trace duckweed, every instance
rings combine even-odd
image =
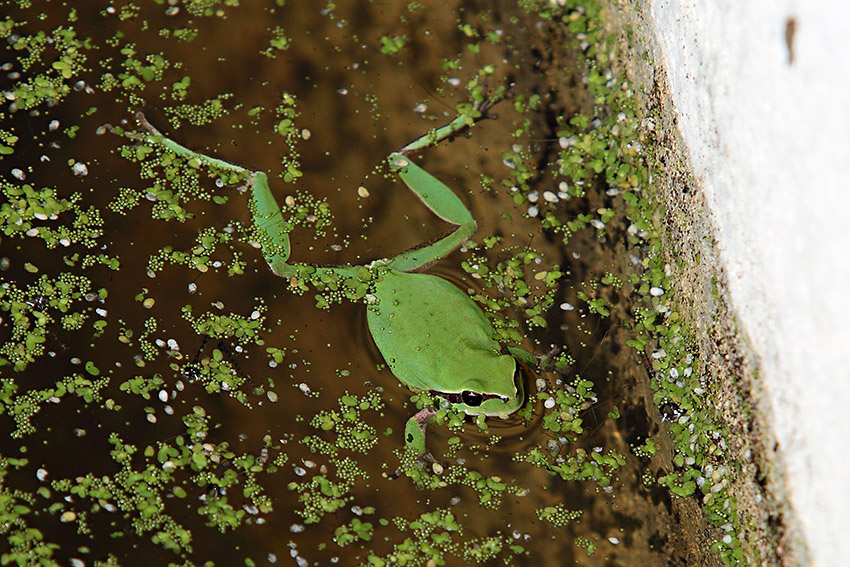
[[[165,552],[171,565],[255,564],[260,545],[308,561],[357,556],[366,565],[537,560],[550,537],[566,562],[576,547],[589,555],[607,544],[569,499],[587,489],[619,497],[633,475],[682,499],[699,495],[713,524],[740,526],[724,465],[725,433],[708,410],[698,380],[702,366],[675,302],[675,272],[665,261],[653,220],[654,130],[637,108],[634,86],[625,80],[600,5],[591,2],[518,1],[533,16],[466,10],[445,29],[421,22],[431,8],[412,2],[381,29],[358,32],[344,7],[331,3],[317,11],[328,32],[314,44],[319,60],[304,56],[302,26],[281,18],[284,2],[262,8],[247,60],[222,41],[243,10],[235,1],[204,0],[174,4],[109,6],[98,15],[115,28],[106,40],[82,12],[35,14],[25,1],[16,9],[27,17],[0,22],[0,35],[16,62],[2,71],[11,74],[0,155],[17,160],[2,188],[1,219],[5,243],[14,243],[0,290],[4,343],[0,347],[0,412],[13,432],[0,449],[0,531],[11,546],[2,563],[67,564],[77,554],[92,564],[125,565],[136,553]],[[282,181],[283,213],[307,260],[321,263],[392,255],[376,235],[396,196],[384,186],[383,170],[360,165],[351,155],[378,156],[445,120],[438,97],[473,123],[484,96],[505,97],[498,120],[477,123],[468,139],[422,152],[447,164],[439,175],[477,178],[463,198],[495,212],[452,261],[461,267],[453,276],[486,311],[503,343],[524,344],[543,354],[574,336],[546,375],[531,375],[530,402],[507,431],[492,419],[471,424],[462,414],[442,410],[434,423],[436,462],[427,468],[402,451],[398,431],[412,405],[436,404],[433,396],[396,390],[392,377],[346,349],[362,342],[351,319],[331,318],[349,302],[369,308],[373,282],[382,275],[380,261],[344,279],[307,264],[296,278],[279,282],[258,262],[255,247],[265,236],[247,221],[246,176],[204,168],[155,144],[140,143],[128,118],[141,108],[177,133],[270,173]],[[660,445],[647,430],[618,445],[610,421],[635,408],[620,403],[611,370],[579,350],[607,340],[610,333],[646,357],[658,407],[667,408],[676,451],[660,475],[634,474],[658,455]],[[635,267],[592,266],[584,259],[614,242],[629,243]],[[188,54],[213,53],[228,65],[228,85],[212,83]],[[713,544],[728,564],[743,560],[738,536]],[[535,74],[552,82],[529,84],[525,45],[546,45],[535,56]],[[522,500],[546,531],[517,529]],[[290,541],[254,537],[267,521],[277,535],[290,525]],[[413,235],[422,227],[415,212],[399,209]],[[329,207],[350,195],[357,203],[336,217]],[[463,42],[450,53],[434,44],[453,34]],[[67,537],[42,527],[48,519],[73,528]],[[567,82],[586,85],[588,95],[566,96]],[[487,148],[474,157],[456,149],[470,144]],[[411,108],[424,122],[402,129]],[[253,151],[274,139],[274,158]],[[486,529],[469,522],[471,514],[491,519]],[[438,58],[418,67],[420,54],[434,51]],[[39,479],[39,487],[20,482],[19,473]],[[273,333],[267,321],[277,321],[287,332]],[[254,547],[232,545],[234,533]],[[263,142],[249,147],[246,132]],[[60,418],[67,428],[44,427]],[[395,507],[380,507],[389,493]],[[365,117],[352,127],[348,114]],[[553,51],[562,38],[566,53]]]

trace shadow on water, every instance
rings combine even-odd
[[[18,438],[4,437],[0,450],[6,458],[26,456],[28,464],[8,470],[5,487],[35,494],[24,524],[44,533],[61,565],[73,557],[117,565],[194,564],[274,564],[300,558],[313,565],[366,563],[369,553],[382,557],[411,537],[417,548],[445,536],[457,544],[447,564],[472,564],[470,550],[489,560],[487,546],[500,542],[492,557],[510,557],[513,565],[667,565],[676,552],[668,547],[673,522],[665,494],[646,478],[647,464],[630,449],[658,431],[641,361],[625,345],[627,308],[613,288],[608,303],[619,306],[609,318],[559,304],[582,305],[577,294],[588,281],[627,270],[623,231],[613,223],[604,239],[591,229],[575,232],[566,248],[502,186],[482,190],[480,177],[509,178],[501,153],[524,141],[511,135],[526,118],[536,142],[526,160],[542,171],[555,159],[555,117],[593,108],[580,88],[574,53],[560,48],[561,33],[507,3],[350,3],[266,5],[251,1],[237,8],[218,4],[225,17],[166,15],[165,6],[121,7],[122,16],[79,9],[74,29],[99,47],[83,74],[91,85],[99,84],[98,60],[124,59],[117,49],[135,47],[140,62],[161,54],[175,65],[146,89],[122,98],[102,87],[33,114],[20,111],[8,116],[17,130],[35,133],[5,164],[28,171],[28,182],[83,194],[83,203],[104,211],[104,250],[122,261],[120,271],[98,264],[85,268],[62,249],[46,250],[37,242],[4,240],[4,255],[13,259],[3,282],[32,283],[38,276],[22,268],[28,258],[44,273],[80,272],[94,282],[81,310],[108,323],[97,336],[65,330],[57,318],[50,324],[45,355],[19,374],[3,369],[23,392],[49,390],[63,377],[110,378],[87,399],[53,392],[30,421],[35,430]],[[218,248],[211,256],[225,267],[200,270],[168,264],[151,279],[149,258],[165,247],[190,251],[204,227],[248,226],[247,197],[227,188],[228,203],[193,200],[185,205],[195,218],[183,223],[151,220],[148,201],[120,215],[107,209],[122,187],[144,195],[153,182],[140,178],[139,166],[118,156],[121,137],[95,134],[99,125],[130,120],[136,108],[178,142],[270,174],[278,198],[300,189],[328,202],[336,217],[326,236],[299,229],[292,233],[293,260],[325,264],[358,263],[392,255],[439,235],[444,228],[399,182],[376,169],[391,150],[454,116],[454,105],[466,99],[462,85],[481,65],[497,65],[492,83],[511,82],[513,91],[543,96],[542,112],[522,115],[506,101],[495,108],[499,118],[478,123],[470,135],[422,152],[422,165],[458,191],[480,224],[476,238],[503,237],[491,261],[530,245],[547,266],[560,265],[565,273],[543,329],[524,329],[527,347],[541,354],[556,344],[575,359],[562,373],[531,374],[531,391],[554,394],[580,377],[593,382],[594,398],[581,412],[583,435],[558,435],[542,428],[546,395],[532,401],[533,417],[488,424],[498,443],[468,420],[459,431],[431,425],[428,446],[458,479],[439,489],[417,490],[407,477],[392,480],[405,421],[415,410],[408,391],[384,367],[365,326],[365,306],[346,302],[317,310],[312,291],[299,296],[268,271],[258,250],[240,242]],[[577,452],[622,455],[609,483],[565,479],[515,458],[536,448],[556,465]],[[381,403],[362,410],[355,423],[379,441],[364,454],[341,448],[341,436],[314,418],[339,410],[338,398],[378,394]],[[187,103],[232,93],[222,104],[231,110],[210,124],[172,126],[164,109],[182,103],[167,90],[183,76],[192,76]],[[238,314],[250,321],[255,309],[265,319],[260,343],[229,337],[205,341],[184,315],[188,304],[193,316]],[[290,186],[278,179],[287,142],[273,134],[282,92],[296,96],[302,178]],[[459,268],[470,252],[456,251],[431,270],[479,293],[501,294]],[[449,509],[464,531],[434,529],[435,536],[403,522]],[[567,200],[557,214],[567,219],[587,209],[618,205],[594,186],[587,198]],[[200,349],[199,366],[224,368],[236,383],[193,381],[182,372]],[[74,139],[44,135],[52,118],[80,126]],[[278,25],[289,45],[272,59],[262,55]],[[559,506],[582,517],[556,524],[538,512]],[[340,547],[340,534],[356,532],[355,522],[370,522],[369,536]],[[380,53],[381,37],[408,39],[397,55]],[[66,18],[68,8],[55,4],[44,8],[51,26]],[[89,176],[68,174],[68,159],[89,162]],[[303,442],[305,435],[337,446],[337,455]],[[186,450],[194,464],[163,476]],[[33,9],[14,17],[33,20],[16,33],[39,30]],[[236,258],[244,263],[244,275],[227,276],[226,266]],[[169,543],[186,529],[193,534],[191,545]],[[535,189],[541,194],[556,183],[540,174]],[[179,27],[198,36],[192,43],[174,39]],[[499,41],[469,40],[487,30],[504,38]],[[285,349],[283,361],[270,363],[269,347]],[[18,427],[8,412],[1,417],[5,431]],[[511,556],[509,544],[522,545],[529,554]],[[223,192],[211,180],[201,179],[209,193]]]

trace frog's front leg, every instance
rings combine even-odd
[[[537,354],[518,347],[508,345],[504,347],[512,356],[529,366],[534,367],[543,372],[551,372],[554,368],[554,359],[561,351],[560,346],[554,346],[545,354]]]
[[[412,416],[407,422],[405,426],[405,443],[407,450],[422,458],[429,454],[426,449],[426,432],[427,426],[431,418],[437,414],[437,410],[431,407],[427,407],[422,409]]]
[[[436,463],[436,459],[426,449],[426,431],[429,421],[437,414],[437,410],[427,406],[410,417],[405,426],[405,444],[400,466],[390,475],[390,479],[395,479],[405,474],[416,474],[410,472],[420,470],[425,463]]]

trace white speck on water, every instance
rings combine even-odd
[[[565,302],[560,304],[560,309],[566,311],[571,311],[575,309],[575,307],[571,304],[567,302]]]
[[[538,191],[530,191],[528,195],[528,201],[532,203],[536,203],[539,199],[539,195]]]
[[[51,120],[48,126],[49,131],[55,131],[59,128],[60,124],[59,120],[53,119],[55,120]]]
[[[48,472],[47,470],[43,468],[39,468],[36,472],[36,476],[39,481],[45,481],[48,476]]]
[[[278,401],[278,396],[275,392],[271,391],[267,391],[267,397],[270,402],[275,403]]]
[[[257,320],[260,318],[261,314],[259,310],[253,310],[250,316],[251,321],[252,320]]]
[[[656,359],[661,359],[665,357],[666,357],[666,352],[663,348],[653,352],[651,356]]]
[[[71,243],[69,239],[65,238],[61,238],[59,241],[60,245],[64,246],[62,247],[66,247],[70,246]]]
[[[543,197],[545,201],[551,203],[555,203],[559,200],[559,196],[554,193],[555,192],[550,191],[546,191],[543,193]]]
[[[605,228],[605,224],[600,220],[598,219],[591,219],[590,224],[595,228],[600,230]]]
[[[618,545],[620,542],[618,538],[614,537],[609,537],[608,540],[611,544]]]
[[[529,206],[528,209],[528,215],[531,217],[535,217],[539,214],[539,210],[537,206]]]
[[[147,414],[146,418],[149,423],[155,424],[157,421],[156,415],[152,414]]]
[[[94,311],[101,317],[106,317],[108,313],[108,312],[106,309],[102,308],[98,308]]]
[[[312,135],[311,131],[310,130],[305,128],[306,129],[302,129],[301,134],[302,139],[306,141],[310,139]]]
[[[71,166],[73,174],[79,177],[83,177],[88,175],[88,169],[85,163],[79,162],[74,162],[72,166]]]
[[[299,533],[303,532],[305,528],[303,524],[292,524],[289,529],[291,533]]]
[[[664,294],[664,289],[660,287],[654,286],[650,288],[649,292],[651,296],[655,297],[659,297]]]
[[[194,282],[192,282],[188,284],[187,289],[189,294],[193,294],[197,291],[198,285]]]
[[[461,80],[460,79],[456,77],[452,77],[447,80],[448,84],[452,86],[457,86],[461,84]]]
[[[357,192],[359,197],[364,198],[366,198],[370,196],[369,192],[367,188],[363,186],[359,186]]]
[[[312,392],[310,386],[305,383],[300,383],[298,386],[301,391],[305,394],[309,394],[308,395]]]
[[[26,177],[25,173],[19,168],[14,168],[10,171],[12,175],[19,180],[24,180]]]
[[[174,351],[179,351],[180,349],[178,342],[173,338],[171,338],[167,340],[167,344],[168,348]]]
[[[615,196],[619,194],[620,193],[620,189],[618,188],[612,187],[606,190],[606,195],[609,196]]]
[[[424,103],[419,103],[414,107],[413,111],[418,114],[423,114],[428,111],[427,110],[427,105]]]
[[[167,402],[169,398],[168,392],[164,389],[159,391],[158,396],[161,402]]]
[[[551,397],[548,397],[544,402],[544,407],[547,409],[552,409],[556,404],[555,399]]]

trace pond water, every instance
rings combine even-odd
[[[3,356],[20,367],[4,366],[1,452],[9,558],[45,556],[58,565],[354,565],[359,564],[666,565],[690,553],[679,541],[669,495],[654,481],[671,460],[669,454],[635,451],[652,435],[664,443],[642,360],[629,347],[629,250],[621,196],[599,177],[572,178],[562,173],[571,116],[607,114],[585,90],[588,31],[570,31],[570,22],[594,22],[596,7],[541,5],[528,12],[509,2],[209,2],[89,5],[51,2],[12,8],[5,28],[4,91],[16,92],[40,76],[56,90],[42,100],[8,99],[3,116],[4,142],[15,150],[2,159],[7,204],[15,204],[25,183],[75,201],[53,219],[27,218],[40,232],[3,238],[5,301],[18,301],[2,314]],[[291,282],[273,275],[250,238],[249,195],[186,166],[161,165],[156,152],[106,126],[138,131],[135,111],[184,146],[268,174],[279,203],[326,203],[334,215],[310,217],[291,233],[293,261],[326,265],[365,264],[432,240],[449,230],[384,166],[387,154],[456,116],[456,105],[468,101],[470,80],[502,100],[464,135],[420,152],[419,164],[457,191],[480,225],[471,242],[428,269],[500,308],[492,316],[503,333],[538,355],[559,347],[567,364],[557,372],[526,369],[530,402],[509,420],[488,419],[486,434],[469,418],[455,426],[429,425],[427,445],[441,466],[422,477],[397,476],[405,422],[417,409],[408,391],[385,366],[365,324],[366,304],[346,300],[318,309],[315,289],[298,293]],[[57,225],[74,229],[67,242],[51,248],[41,236]],[[187,213],[186,221],[161,218]]]

